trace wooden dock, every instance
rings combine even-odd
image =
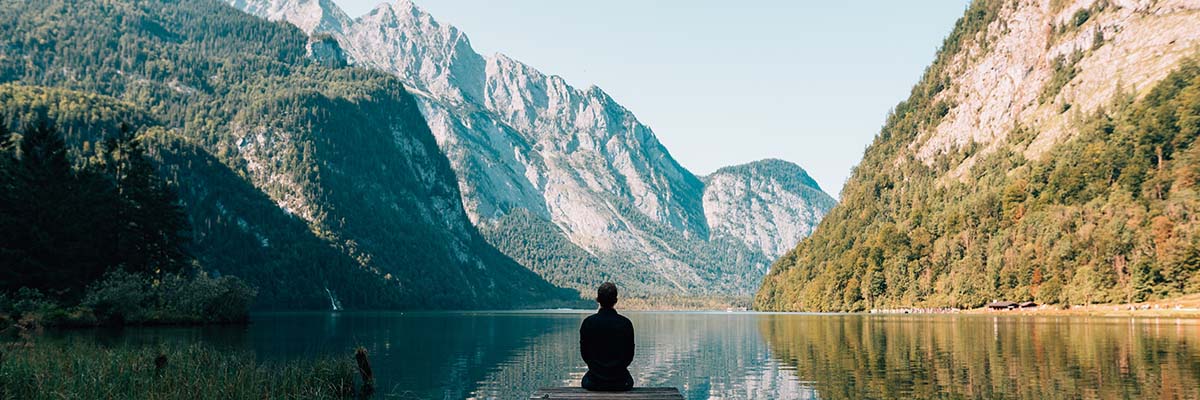
[[[684,398],[678,389],[662,387],[650,388],[635,388],[629,391],[621,392],[598,392],[588,391],[579,387],[559,387],[555,388],[544,388],[537,391],[529,399],[554,400],[683,400]]]

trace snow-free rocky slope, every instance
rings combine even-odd
[[[1060,304],[1132,301],[1200,292],[1200,240],[1195,186],[1199,147],[1193,145],[1200,116],[1200,83],[1196,61],[1200,51],[1200,1],[1190,0],[975,0],[957,24],[907,101],[898,104],[842,191],[841,201],[812,235],[775,263],[756,298],[755,307],[770,310],[855,310],[912,306],[977,307],[995,299]]]
[[[741,165],[722,168],[705,178],[704,209],[711,236],[735,238],[743,241],[764,254],[775,256],[781,255],[811,233],[827,211],[836,205],[836,201],[821,190],[818,184],[801,168],[791,163],[774,158]]]
[[[235,7],[272,20],[286,20],[312,34],[328,34],[337,39],[352,64],[383,70],[403,79],[415,97],[439,145],[456,171],[466,213],[495,246],[553,283],[586,291],[601,280],[614,280],[641,296],[745,295],[754,292],[770,261],[807,234],[834,201],[814,184],[792,185],[793,177],[772,175],[804,172],[796,166],[768,170],[745,168],[714,173],[711,186],[678,164],[650,130],[599,88],[579,89],[504,55],[484,56],[475,52],[463,32],[439,22],[407,0],[382,5],[354,20],[325,0],[230,0]]]

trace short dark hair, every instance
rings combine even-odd
[[[609,282],[605,282],[598,287],[596,301],[603,307],[612,307],[617,302],[618,290],[615,284]]]

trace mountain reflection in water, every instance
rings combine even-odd
[[[1200,327],[1195,320],[1061,317],[916,316],[636,312],[628,314],[636,328],[637,353],[631,370],[639,386],[677,386],[690,399],[1010,398],[1014,399],[1119,398],[1200,399]],[[256,315],[250,327],[126,329],[118,332],[96,331],[69,333],[107,342],[171,343],[202,341],[224,348],[248,350],[267,360],[332,355],[349,357],[354,347],[363,346],[369,350],[380,390],[409,398],[526,398],[540,386],[576,386],[586,369],[578,354],[578,327],[586,312],[549,311],[539,312],[296,313]]]

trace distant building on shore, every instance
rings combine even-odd
[[[996,310],[1010,310],[1018,308],[1019,304],[1014,302],[1008,301],[995,301],[984,306],[989,309]]]
[[[1022,302],[1020,303],[1008,301],[994,301],[988,304],[984,307],[993,310],[1012,310],[1020,308],[1032,308],[1037,307],[1037,303],[1030,301]]]

